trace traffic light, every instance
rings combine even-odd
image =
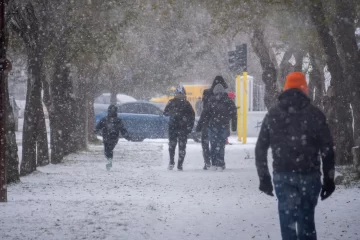
[[[247,71],[247,44],[244,44],[236,46],[236,49],[237,50],[228,52],[229,60],[229,69],[237,74],[241,74],[243,72]]]
[[[231,71],[236,71],[236,51],[230,51],[229,53],[228,51],[229,61],[228,59],[229,63],[229,67]]]
[[[241,71],[240,72],[240,73],[248,71],[247,70],[247,44],[241,44],[243,45],[236,46],[236,56],[237,70]]]

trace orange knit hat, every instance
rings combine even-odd
[[[287,75],[285,84],[283,90],[285,91],[292,88],[299,89],[305,93],[306,94],[308,94],[308,87],[305,76],[303,73],[299,72],[293,72]]]

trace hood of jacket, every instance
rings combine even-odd
[[[108,117],[117,117],[117,106],[112,104],[108,107]]]
[[[212,92],[213,90],[217,84],[221,84],[225,89],[228,88],[228,85],[222,76],[216,76],[212,84],[211,88]]]
[[[291,89],[284,91],[279,97],[279,107],[285,110],[289,113],[294,113],[305,108],[306,107],[310,104],[310,100],[308,96],[300,90],[298,89]]]

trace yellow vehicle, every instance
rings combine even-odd
[[[183,85],[186,91],[187,99],[190,102],[193,107],[194,110],[195,108],[195,104],[199,97],[202,97],[203,93],[204,90],[211,87],[208,85]],[[154,98],[150,99],[150,102],[157,103],[162,103],[167,104],[169,100],[173,98],[174,96],[175,87],[171,87],[169,95],[165,95],[157,98]]]

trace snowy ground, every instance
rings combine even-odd
[[[173,239],[200,239],[204,240],[215,239],[280,239],[276,198],[266,196],[258,191],[258,181],[254,163],[254,140],[246,145],[235,144],[227,147],[226,152],[227,169],[223,172],[202,171],[203,163],[200,144],[189,141],[187,157],[184,164],[184,172],[166,170],[168,162],[167,140],[150,140],[140,143],[126,142],[121,140],[116,149],[113,170],[106,172],[102,146],[91,146],[90,152],[83,152],[69,156],[59,165],[51,165],[39,168],[37,172],[21,179],[21,183],[8,187],[8,203],[0,203],[0,239]],[[332,197],[324,202],[319,201],[316,218],[319,239],[360,239],[360,188],[348,189],[338,188]]]

